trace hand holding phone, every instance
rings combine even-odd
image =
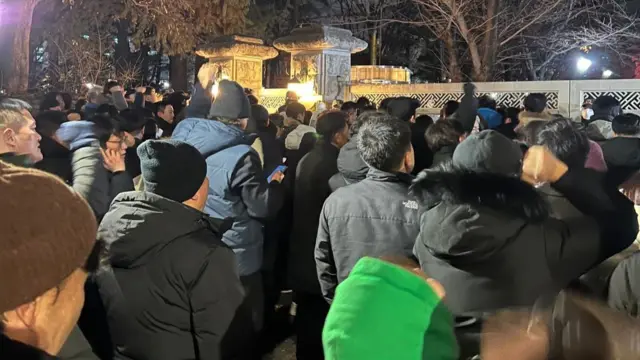
[[[271,174],[267,180],[269,184],[273,181],[280,182],[284,179],[284,173],[288,167],[285,165],[279,165]]]

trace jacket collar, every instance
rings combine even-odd
[[[370,180],[381,182],[400,182],[408,184],[411,184],[414,178],[411,174],[401,173],[400,172],[394,173],[386,172],[369,166],[369,170],[366,178]]]
[[[33,167],[33,163],[29,158],[27,155],[16,155],[18,154],[11,152],[6,153],[0,154],[0,160],[1,160],[10,164],[23,167]]]
[[[420,173],[414,182],[411,189],[428,209],[442,202],[454,204],[461,204],[487,207],[496,211],[509,214],[533,222],[541,222],[549,216],[549,206],[543,197],[533,187],[517,178],[493,174],[475,173],[456,168],[451,163],[445,163],[433,169],[429,169]]]

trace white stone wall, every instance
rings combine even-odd
[[[575,118],[579,117],[581,106],[585,98],[590,97],[594,98],[601,95],[611,95],[619,99],[625,112],[632,112],[640,114],[640,80],[586,80],[582,81],[543,81],[521,82],[498,82],[476,83],[478,94],[490,94],[501,104],[518,107],[522,106],[522,101],[530,92],[541,92],[546,93],[551,111]],[[363,95],[378,104],[383,99],[389,97],[407,96],[419,99],[423,105],[418,112],[433,115],[438,114],[445,102],[449,100],[459,100],[462,96],[462,84],[452,83],[444,84],[418,84],[396,85],[354,85],[347,89],[351,93],[346,97],[355,100]]]

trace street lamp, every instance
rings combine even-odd
[[[585,72],[591,67],[592,63],[592,61],[586,58],[582,57],[580,57],[577,62],[577,69],[580,73],[584,73]]]
[[[610,78],[613,74],[613,72],[611,70],[607,69],[605,69],[602,74],[603,78]]]

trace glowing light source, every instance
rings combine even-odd
[[[91,83],[87,83],[86,82],[85,87],[90,90],[95,87],[95,84]]]
[[[214,83],[211,89],[211,94],[215,97],[217,97],[219,92],[219,82],[222,80],[229,80],[229,76],[225,74],[221,74],[219,77]]]
[[[287,89],[296,93],[298,97],[298,102],[304,105],[308,109],[312,108],[317,102],[322,101],[322,96],[316,94],[315,89],[314,82],[313,80],[303,83],[301,83],[295,79],[288,83]]]
[[[591,67],[592,63],[592,61],[586,58],[582,57],[578,59],[577,64],[577,69],[580,73],[584,73],[585,72]]]
[[[166,80],[165,79],[162,83],[162,88],[165,89],[165,90],[170,88],[171,86],[170,82]]]
[[[610,69],[605,69],[602,74],[603,78],[609,78],[613,75],[613,71],[609,70]]]
[[[491,98],[496,99],[499,97],[499,93],[493,92],[495,93],[491,93],[490,96]]]

